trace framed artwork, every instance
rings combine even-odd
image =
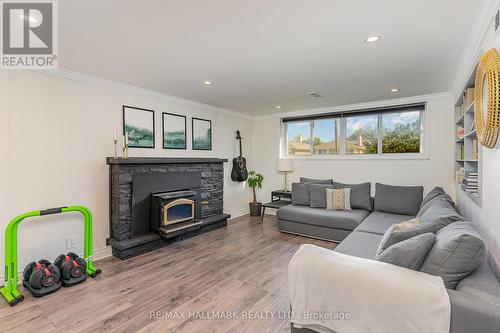
[[[154,111],[146,109],[139,108],[123,105],[123,131],[124,135],[128,135],[128,146],[131,148],[155,148],[155,130]]]
[[[163,131],[163,135],[162,140],[164,149],[186,149],[186,141],[187,143],[186,134],[186,117],[181,115],[173,114],[164,112],[162,115]]]
[[[212,126],[210,120],[202,119],[192,117],[192,150],[212,150]]]

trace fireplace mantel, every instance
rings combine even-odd
[[[181,158],[159,157],[137,157],[121,158],[107,157],[106,161],[108,165],[139,165],[144,164],[148,165],[155,164],[193,164],[216,163],[221,163],[228,162],[228,159],[210,158]]]

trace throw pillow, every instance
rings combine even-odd
[[[388,229],[380,243],[378,248],[377,253],[378,254],[385,250],[387,248],[397,243],[416,236],[426,233],[434,233],[433,231],[434,229],[432,225],[428,224],[421,223],[417,223],[409,227],[394,231],[392,227]]]
[[[384,250],[392,245],[396,243],[418,235],[419,234],[412,234],[404,231],[410,229],[415,226],[420,224],[422,222],[417,218],[414,219],[393,224],[387,229],[379,243],[379,246],[377,250],[377,254],[379,254]],[[408,236],[409,237],[403,237]]]
[[[416,216],[420,208],[423,198],[423,186],[395,186],[376,183],[375,204],[374,210],[378,211],[403,215],[409,215]]]
[[[444,281],[446,288],[451,289],[455,289],[459,281],[471,273],[481,265],[484,261],[486,256],[485,251],[485,245],[480,235],[470,222],[461,221],[453,223],[443,228],[437,233],[437,237],[435,242],[420,270],[423,272],[441,277]]]
[[[464,219],[456,210],[454,206],[450,203],[448,199],[443,197],[438,197],[424,205],[425,209],[421,210],[417,215],[423,223],[430,223],[433,227],[433,232],[436,233],[444,227],[454,222],[459,221],[463,221]]]
[[[351,189],[348,188],[344,189],[326,189],[327,203],[327,209],[332,210],[351,210],[350,199]]]
[[[367,182],[368,183],[354,184],[347,184],[335,182],[334,181],[333,186],[336,189],[351,188],[351,207],[354,208],[370,211],[372,210],[371,197],[371,183]]]
[[[305,183],[292,183],[292,203],[295,205],[300,205],[309,206],[310,201],[309,192],[309,184]]]
[[[333,186],[332,185],[320,184],[310,184],[309,186],[310,200],[310,207],[315,208],[326,208],[327,206],[326,191],[327,188],[333,188]]]
[[[333,180],[331,179],[327,179],[323,180],[319,179],[314,179],[302,177],[300,177],[300,183],[304,183],[319,184],[324,184],[331,185],[333,184]]]
[[[425,233],[400,242],[391,246],[375,257],[376,260],[392,264],[414,270],[418,270],[422,265],[433,245],[437,237],[432,233]]]

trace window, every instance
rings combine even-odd
[[[391,154],[396,153],[420,153],[421,149],[420,144],[421,139],[420,136],[420,111],[416,111],[412,112],[382,114],[382,128],[383,132],[382,141],[382,152]]]
[[[310,155],[311,151],[310,142],[310,137],[311,129],[310,120],[305,122],[294,122],[287,124],[287,145],[287,155]]]
[[[362,116],[353,116],[346,118],[346,131],[345,150],[347,155],[358,154],[378,154],[378,115],[364,115]]]
[[[334,155],[339,154],[338,132],[337,127],[337,119],[319,119],[317,120],[313,120],[312,124],[313,128],[313,155]]]
[[[352,111],[341,113],[324,114],[315,116],[288,118],[283,119],[284,146],[283,155],[321,158],[326,157],[353,157],[362,155],[371,156],[423,156],[423,113],[425,109],[425,103],[388,108],[377,110],[370,110]]]

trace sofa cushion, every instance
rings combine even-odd
[[[418,212],[423,199],[423,186],[394,186],[377,183],[376,186],[375,201],[375,205],[374,209],[377,211],[406,215],[416,215]]]
[[[470,222],[461,221],[453,223],[445,227],[438,232],[436,240],[423,265],[421,271],[430,274],[442,277],[444,281],[446,288],[455,289],[460,280],[471,273],[485,261],[485,245],[480,235]]]
[[[421,205],[420,206],[419,213],[416,215],[421,215],[432,205],[435,200],[442,199],[449,202],[453,208],[455,208],[455,204],[450,196],[440,187],[436,187],[428,193],[424,198]]]
[[[339,211],[333,211],[320,208],[314,208],[303,206],[299,206],[292,204],[294,205],[288,205],[281,208],[277,211],[277,219],[286,220],[296,222],[333,228],[348,230],[354,230],[368,214],[368,212],[361,210]]]
[[[434,229],[431,224],[424,224],[420,222],[412,225],[407,228],[397,228],[398,224],[394,224],[387,230],[382,239],[378,249],[376,253],[380,253],[389,247],[400,242],[414,237],[423,234],[428,233],[432,233]]]
[[[434,187],[423,199],[420,208],[421,208],[429,202],[435,198],[440,196],[446,193],[442,187]]]
[[[310,207],[315,208],[326,208],[327,204],[326,197],[326,189],[329,188],[333,188],[333,185],[321,184],[310,184],[309,186],[310,202]]]
[[[422,265],[428,253],[434,244],[436,237],[433,233],[426,233],[405,240],[397,243],[387,248],[375,257],[376,260],[392,264],[414,270],[418,270]]]
[[[375,258],[378,245],[382,236],[377,234],[354,231],[345,238],[335,249],[335,251],[345,254],[359,257],[369,259],[373,259]]]
[[[333,180],[331,179],[314,179],[310,178],[300,177],[300,183],[307,183],[318,184],[322,184],[333,185]]]
[[[459,221],[463,221],[464,219],[455,209],[448,199],[441,197],[437,197],[425,205],[423,209],[418,213],[417,217],[419,217],[422,223],[430,223],[433,227],[434,234],[444,227],[454,222]]]
[[[296,205],[302,205],[309,206],[310,202],[309,185],[308,183],[292,183],[292,203]]]
[[[473,294],[477,297],[487,302],[500,305],[500,281],[497,279],[487,261],[485,261],[473,272],[460,281],[455,290],[470,294]]]
[[[369,211],[372,209],[370,193],[371,189],[371,183],[367,182],[368,183],[354,184],[347,184],[335,182],[334,181],[333,185],[335,189],[351,188],[351,208],[362,209]]]
[[[394,214],[382,212],[374,211],[356,228],[356,231],[360,231],[378,234],[383,235],[391,226],[393,224],[413,219],[416,216]]]

